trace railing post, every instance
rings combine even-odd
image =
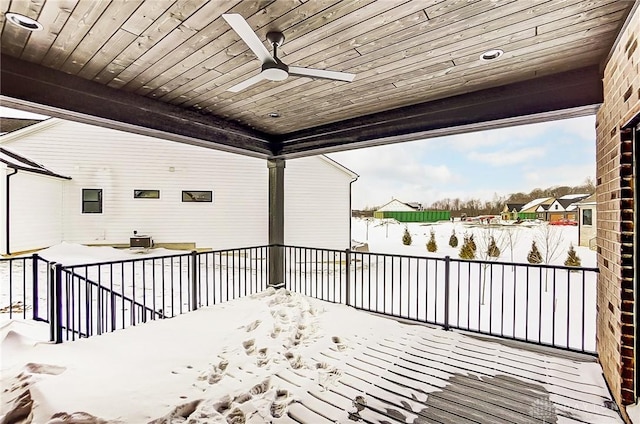
[[[194,311],[198,309],[198,295],[197,291],[198,283],[198,272],[199,268],[198,259],[198,255],[196,250],[191,251],[191,267],[192,265],[191,274],[191,310]]]
[[[346,258],[346,276],[345,281],[346,289],[345,304],[349,306],[350,306],[351,302],[350,295],[351,281],[350,277],[351,265],[351,252],[350,248],[345,250]]]
[[[52,317],[52,322],[55,323],[55,335],[54,342],[57,344],[62,343],[62,274],[62,264],[57,263],[53,266],[55,267],[54,278],[54,283],[55,293],[53,296],[54,302],[54,313]]]
[[[444,290],[445,288],[444,295],[445,298],[444,303],[444,328],[447,332],[449,329],[449,314],[450,292],[450,256],[446,255],[445,258],[445,272],[444,281],[445,285]]]
[[[55,295],[55,261],[48,264],[47,272],[49,276],[48,281],[49,285],[48,290],[48,319],[50,330],[50,341],[54,341],[56,333],[55,328],[55,308],[56,304]]]
[[[38,319],[39,306],[38,291],[38,263],[39,257],[37,253],[32,254],[32,291],[33,313],[32,317],[34,321]]]

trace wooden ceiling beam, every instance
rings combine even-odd
[[[292,158],[429,138],[532,123],[594,114],[603,100],[603,91],[600,72],[597,66],[587,67],[493,88],[478,91],[359,117],[282,135],[274,144],[276,157]]]
[[[263,158],[271,156],[271,145],[267,135],[229,122],[211,115],[206,115],[110,87],[2,54],[0,58],[2,64],[0,78],[0,99],[2,105],[22,110],[154,137]]]
[[[594,114],[603,99],[601,76],[597,65],[537,78],[530,80],[394,109],[281,135],[262,133],[211,115],[206,115],[90,81],[4,55],[2,55],[0,98],[4,106],[149,136],[263,158],[292,158],[415,140],[585,115]]]

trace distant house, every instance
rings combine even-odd
[[[596,244],[597,230],[596,222],[597,218],[597,208],[596,195],[594,194],[576,203],[579,219],[578,218],[579,229],[578,244],[585,247],[594,248]]]
[[[450,220],[451,215],[449,211],[424,210],[421,204],[417,203],[405,203],[393,198],[390,202],[384,205],[374,212],[374,217],[381,219],[387,218],[396,220],[400,222],[434,222],[444,220]]]
[[[538,214],[539,219],[542,219],[546,221],[553,222],[563,219],[576,220],[577,218],[577,208],[576,204],[590,195],[587,194],[574,194],[570,195],[566,195],[556,199],[552,199],[550,203],[547,201],[540,204],[536,211]]]
[[[377,209],[375,212],[397,212],[404,211],[409,212],[418,211],[418,208],[412,206],[408,203],[402,202],[396,199],[392,199],[391,201]]]
[[[520,216],[520,212],[524,204],[518,203],[506,203],[501,213],[501,220],[517,220],[518,218],[523,219],[527,218]],[[535,217],[535,214],[532,216]]]
[[[42,248],[64,241],[84,244],[127,245],[134,231],[141,235],[150,235],[155,243],[169,247],[227,248],[268,244],[268,168],[265,160],[88,125],[56,119],[49,119],[1,136],[2,153],[0,167],[8,177],[1,179],[0,214],[1,226],[0,255]],[[328,157],[316,156],[286,161],[285,173],[285,243],[339,249],[350,247],[350,188],[357,175]]]
[[[520,214],[526,214],[527,218],[525,219],[544,219],[544,214],[538,214],[538,209],[542,206],[549,204],[554,200],[550,197],[544,197],[542,198],[538,198],[531,201],[522,206],[520,210]]]

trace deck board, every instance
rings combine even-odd
[[[459,424],[484,423],[509,424],[513,423],[534,424],[545,422],[622,423],[617,413],[605,408],[606,387],[593,381],[585,381],[581,366],[594,362],[592,357],[545,350],[524,344],[499,342],[426,327],[410,326],[406,331],[393,337],[357,336],[344,342],[345,347],[332,346],[312,354],[306,368],[281,370],[275,375],[278,385],[302,393],[288,409],[287,417],[278,422],[346,423],[351,422],[376,423],[412,423]],[[329,382],[322,380],[323,370],[337,370],[337,377]],[[355,400],[358,395],[367,403],[361,411],[357,411]]]

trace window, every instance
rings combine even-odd
[[[102,189],[82,189],[82,213],[102,213]]]
[[[583,225],[589,225],[589,226],[593,225],[592,222],[592,209],[583,209],[582,212],[582,221]]]
[[[182,191],[182,202],[212,202],[213,200],[212,191]]]
[[[159,199],[160,197],[160,191],[158,190],[134,190],[134,198],[139,199]]]

